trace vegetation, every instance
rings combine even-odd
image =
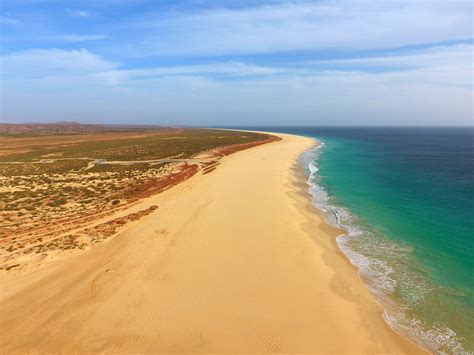
[[[0,153],[0,259],[9,260],[0,267],[6,269],[16,264],[16,259],[11,259],[13,255],[42,253],[54,250],[84,249],[87,245],[104,239],[103,234],[109,235],[126,222],[127,218],[97,229],[90,229],[90,224],[98,219],[113,215],[116,211],[124,209],[146,197],[155,194],[188,178],[200,170],[204,173],[210,173],[218,166],[220,157],[247,146],[268,141],[269,136],[264,134],[208,129],[179,129],[175,128],[147,129],[120,129],[116,131],[101,129],[94,131],[89,125],[82,131],[80,125],[62,131],[57,127],[52,131],[47,127],[40,131],[29,130],[18,133],[12,129],[3,135]],[[145,214],[135,214],[133,218],[138,218]]]

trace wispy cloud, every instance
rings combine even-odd
[[[11,14],[7,12],[6,15],[7,16],[0,16],[0,25],[4,25],[21,26],[23,23],[21,21],[11,16]]]
[[[192,13],[161,13],[153,15],[140,15],[127,25],[133,31],[139,29],[144,38],[134,45],[144,52],[178,55],[190,54],[213,55],[264,53],[287,51],[339,48],[354,49],[387,48],[457,39],[472,38],[471,15],[471,4],[460,2],[454,5],[443,2],[430,2],[429,6],[420,1],[400,2],[323,1],[318,3],[288,3],[236,9],[213,9]]]
[[[68,9],[66,10],[69,15],[77,17],[89,17],[90,15],[91,14],[87,11],[83,10],[72,9]]]
[[[36,49],[16,52],[1,57],[1,62],[4,70],[3,75],[4,79],[10,80],[21,79],[41,79],[53,76],[61,76],[63,77],[101,72],[116,69],[119,64],[108,61],[84,49],[74,50],[69,51],[58,49]]]
[[[280,68],[259,66],[240,62],[223,62],[219,63],[212,63],[204,65],[173,66],[167,67],[156,67],[141,69],[116,70],[98,73],[98,77],[104,80],[104,83],[113,86],[125,85],[135,83],[139,81],[143,83],[161,80],[167,77],[173,77],[187,80],[190,78],[212,78],[221,80],[254,77],[261,77],[283,73],[287,73],[287,70]]]
[[[284,70],[280,68],[268,67],[248,64],[240,62],[224,62],[220,63],[212,63],[204,65],[195,65],[181,66],[163,67],[144,69],[138,69],[125,71],[135,77],[171,76],[172,75],[215,75],[240,76],[255,76],[275,74],[283,72]]]
[[[462,68],[474,70],[472,65],[473,59],[473,45],[462,44],[452,46],[438,46],[417,50],[400,53],[391,53],[383,55],[369,57],[306,61],[304,64],[312,66],[325,65],[329,65],[333,68],[342,68],[343,70],[372,69],[383,69],[387,70],[394,69],[437,68]]]
[[[53,35],[41,37],[40,38],[45,41],[52,41],[70,43],[76,43],[81,42],[94,41],[108,39],[108,36],[95,34],[90,35],[76,34],[62,34],[60,35]]]
[[[15,113],[20,102],[26,103],[20,113],[42,118],[59,118],[63,115],[76,119],[87,117],[110,117],[110,122],[125,120],[132,115],[145,123],[157,123],[157,117],[173,117],[176,124],[211,124],[217,120],[222,124],[253,124],[256,115],[264,114],[257,121],[262,124],[285,123],[290,116],[300,122],[326,124],[344,123],[379,124],[388,121],[406,124],[442,123],[449,116],[451,124],[466,124],[466,118],[471,114],[473,94],[471,86],[472,68],[466,68],[454,53],[464,53],[474,46],[453,46],[419,51],[417,57],[431,56],[440,58],[418,68],[402,71],[370,73],[349,69],[329,70],[310,67],[296,70],[290,66],[284,67],[260,66],[239,62],[225,62],[200,65],[157,67],[142,69],[122,69],[119,63],[111,62],[86,50],[65,51],[55,50],[22,51],[2,58],[3,66],[8,75],[4,81],[5,96],[4,117],[10,117]]]
[[[472,122],[473,96],[472,37],[472,2],[420,0],[407,1],[323,0],[315,2],[302,0],[190,1],[175,2],[146,0],[129,1],[107,0],[107,4],[113,4],[113,10],[106,14],[102,1],[82,0],[74,1],[74,7],[66,10],[63,2],[56,0],[5,0],[14,17],[4,13],[2,17],[20,19],[22,26],[9,19],[2,28],[3,54],[1,60],[2,119],[61,119],[65,116],[79,120],[110,117],[110,122],[126,121],[132,117],[137,122],[157,123],[157,117],[174,118],[174,123],[211,124],[293,123],[312,124],[369,124],[385,122],[403,124],[442,123],[463,124]]]

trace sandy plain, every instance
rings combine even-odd
[[[382,310],[335,244],[334,238],[338,231],[327,225],[311,206],[301,170],[295,162],[301,153],[316,143],[312,139],[281,134],[282,140],[242,151],[222,159],[219,167],[209,175],[198,174],[171,189],[146,199],[134,207],[138,210],[154,205],[158,206],[157,210],[129,226],[114,238],[80,254],[51,262],[39,269],[21,274],[2,276],[0,289],[0,348],[3,353],[331,353],[419,353],[420,349],[391,330],[381,317]]]

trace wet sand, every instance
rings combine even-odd
[[[281,134],[282,140],[243,151],[224,158],[221,165],[210,174],[195,176],[171,189],[144,201],[142,205],[159,205],[158,210],[126,229],[115,238],[88,251],[50,263],[36,271],[2,278],[0,298],[0,349],[5,353],[230,353],[286,352],[291,353],[421,353],[417,346],[393,332],[381,318],[381,309],[335,244],[334,237],[338,231],[327,225],[311,206],[301,172],[294,164],[298,156],[315,143],[311,139]]]

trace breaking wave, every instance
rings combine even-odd
[[[415,259],[410,247],[399,242],[393,241],[360,219],[347,208],[337,205],[321,184],[317,160],[324,149],[324,142],[320,145],[306,152],[301,159],[309,175],[307,182],[312,199],[312,204],[323,213],[327,222],[346,231],[346,233],[337,237],[337,243],[339,247],[353,265],[357,267],[359,275],[366,284],[379,303],[384,307],[383,318],[393,330],[409,338],[432,353],[441,354],[471,354],[463,348],[461,341],[453,330],[445,325],[426,321],[411,308],[424,300],[429,293],[440,288],[423,275],[425,270]]]

